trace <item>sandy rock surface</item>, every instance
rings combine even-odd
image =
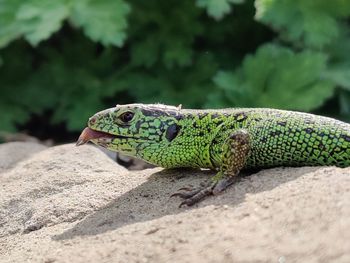
[[[12,142],[8,143],[0,144],[0,173],[11,168],[15,164],[20,161],[34,154],[47,148],[47,147],[41,144],[36,143],[32,142]]]
[[[209,198],[192,208],[178,208],[180,198],[168,198],[178,188],[191,184],[196,185],[210,176],[212,172],[186,169],[165,171],[159,168],[130,172],[115,163],[95,147],[64,145],[46,149],[14,164],[14,168],[3,171],[0,177],[0,262],[191,262],[350,262],[350,168],[344,169],[329,167],[280,168],[265,170],[243,178],[221,195]]]

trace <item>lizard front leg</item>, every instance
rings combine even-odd
[[[237,130],[228,137],[225,141],[222,147],[222,151],[221,164],[220,169],[216,175],[212,177],[210,183],[205,185],[201,184],[200,188],[193,189],[183,188],[178,192],[171,196],[178,196],[185,199],[179,206],[186,205],[190,206],[198,202],[204,198],[209,195],[215,195],[223,191],[235,181],[236,176],[244,166],[248,158],[250,150],[250,140],[248,132],[244,130]]]

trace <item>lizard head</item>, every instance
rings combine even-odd
[[[165,149],[177,136],[181,131],[181,127],[178,122],[181,118],[180,107],[176,107],[157,104],[128,104],[126,105],[118,105],[113,108],[107,109],[97,113],[89,118],[87,125],[77,141],[77,145],[81,145],[90,141],[93,143],[113,151],[121,152],[128,155],[142,158],[151,161],[151,154],[152,150],[160,148]],[[147,154],[150,155],[147,159]]]

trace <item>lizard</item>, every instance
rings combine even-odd
[[[171,196],[180,196],[183,200],[180,206],[185,205],[190,206],[210,195],[217,195],[234,183],[235,179],[242,169],[261,169],[282,166],[328,166],[332,165],[342,167],[350,166],[350,124],[331,118],[301,112],[264,108],[234,108],[215,110],[194,110],[159,104],[125,104],[101,111],[90,117],[85,128],[77,141],[78,146],[90,141],[95,144],[127,155],[137,157],[157,166],[168,168],[188,167],[195,168],[208,168],[216,171],[215,175],[207,182],[197,187],[183,187]]]

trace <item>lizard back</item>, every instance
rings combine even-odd
[[[259,168],[279,166],[334,165],[341,167],[345,167],[350,165],[350,125],[346,123],[330,118],[306,113],[269,109],[245,109],[243,108],[230,111],[226,111],[224,124],[219,134],[223,138],[217,138],[213,140],[211,148],[212,161],[215,163],[219,162],[220,150],[221,144],[228,135],[238,129],[244,129],[249,132],[251,141],[251,151],[247,163],[247,168]]]

